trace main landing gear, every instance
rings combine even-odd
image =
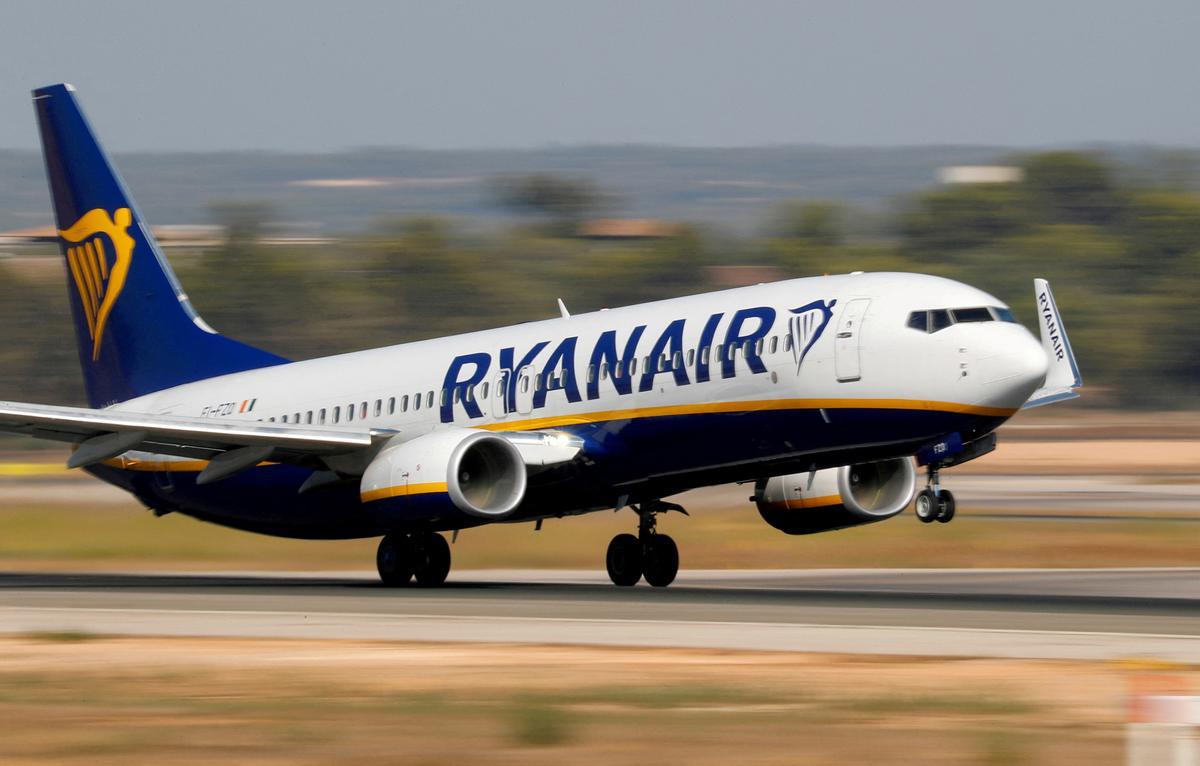
[[[686,514],[686,510],[676,504],[655,500],[631,507],[639,514],[638,535],[620,534],[613,538],[607,549],[606,565],[611,581],[617,586],[634,586],[643,576],[648,584],[655,587],[666,587],[674,581],[679,567],[678,549],[673,539],[667,535],[658,533],[656,527],[656,513],[675,510]]]
[[[415,579],[416,584],[423,587],[435,587],[443,584],[451,567],[451,556],[449,547],[444,537],[434,532],[420,531],[411,533],[396,533],[385,535],[378,546],[376,564],[383,585],[390,587],[401,587]]]
[[[928,471],[928,478],[927,487],[918,493],[915,499],[915,510],[917,518],[923,523],[931,523],[935,521],[943,523],[947,523],[954,519],[956,506],[954,495],[949,490],[940,488],[938,467],[934,464],[930,464]]]

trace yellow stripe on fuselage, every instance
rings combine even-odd
[[[381,488],[359,494],[362,502],[368,502],[395,497],[437,493],[445,493],[449,490],[446,482],[433,482]]]
[[[502,431],[509,430],[533,430],[570,425],[580,425],[620,420],[702,414],[742,413],[789,410],[846,409],[872,409],[930,411],[997,417],[1010,417],[1018,408],[999,408],[948,402],[902,399],[773,399],[769,400],[717,402],[604,411],[537,418],[513,421],[504,421],[478,426],[482,430]]]
[[[101,461],[103,465],[124,470],[144,472],[199,472],[208,467],[210,461],[204,460],[143,460],[121,457]],[[262,461],[255,467],[278,465],[277,461]]]
[[[800,498],[783,501],[772,502],[766,505],[771,510],[787,510],[826,507],[838,505],[842,502],[840,495],[832,495],[807,498]]]

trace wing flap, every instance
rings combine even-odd
[[[78,443],[85,452],[74,464],[86,465],[112,457],[111,450],[122,447],[116,454],[135,449],[161,454],[185,457],[210,458],[218,454],[244,447],[272,447],[275,459],[304,456],[319,457],[351,453],[371,447],[375,439],[393,433],[385,430],[349,430],[237,420],[218,420],[47,405],[0,402],[0,430],[60,441]]]

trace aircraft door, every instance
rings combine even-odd
[[[841,382],[853,382],[861,379],[860,356],[862,324],[870,299],[861,298],[848,301],[838,320],[835,349],[835,366],[837,378]]]
[[[495,419],[504,419],[508,413],[507,398],[511,372],[508,370],[502,370],[496,374],[493,383],[493,392],[491,397],[492,403],[492,412]]]
[[[534,390],[534,369],[529,366],[524,366],[517,372],[516,385],[516,409],[519,414],[528,415],[532,413]]]

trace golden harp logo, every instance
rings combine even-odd
[[[64,241],[69,268],[78,293],[93,344],[92,361],[99,358],[105,325],[124,286],[131,262],[135,241],[127,232],[133,220],[130,208],[118,208],[111,217],[105,210],[98,208],[87,212],[70,227],[58,233]]]

